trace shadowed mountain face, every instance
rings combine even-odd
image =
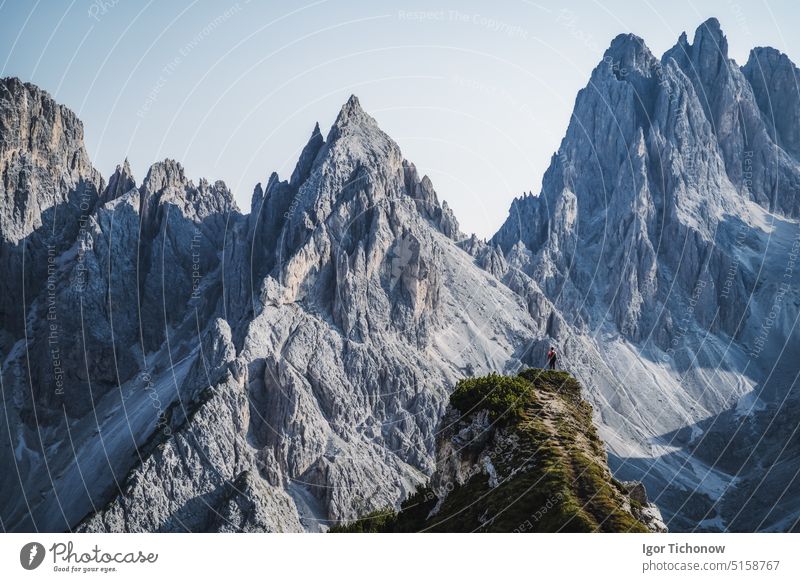
[[[48,95],[34,86],[15,79],[5,79],[0,82],[0,238],[0,266],[3,276],[0,286],[0,347],[5,353],[17,337],[22,335],[27,308],[35,299],[46,283],[52,261],[66,250],[96,207],[103,184],[101,176],[92,166],[83,144],[83,125],[70,110],[53,102]]]
[[[274,174],[254,189],[249,215],[239,212],[225,183],[189,180],[175,160],[156,162],[139,185],[124,162],[106,184],[87,160],[80,122],[44,92],[14,79],[0,80],[1,231],[0,359],[4,413],[0,422],[0,519],[7,530],[170,531],[314,531],[399,503],[435,473],[437,428],[458,378],[491,372],[510,373],[541,361],[552,343],[586,390],[617,477],[644,481],[671,529],[793,529],[800,511],[793,498],[797,445],[785,435],[797,366],[795,321],[800,303],[795,280],[800,186],[797,68],[773,49],[755,49],[743,69],[728,59],[720,25],[711,19],[658,60],[634,35],[617,37],[577,98],[574,115],[538,195],[515,200],[507,222],[490,242],[463,236],[450,209],[352,96],[325,136],[316,125],[288,181]],[[741,499],[753,500],[743,515]]]

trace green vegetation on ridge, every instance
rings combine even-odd
[[[439,466],[430,484],[405,501],[398,512],[384,510],[372,513],[350,524],[331,528],[336,532],[404,532],[427,531],[454,532],[557,532],[649,532],[641,517],[641,504],[630,499],[626,486],[613,479],[607,466],[605,450],[592,422],[592,407],[580,397],[580,384],[566,372],[529,369],[514,377],[495,375],[460,381],[450,399],[452,411],[444,420],[439,446],[451,446],[450,454],[457,455],[460,466],[469,465],[474,469],[461,474],[462,481],[446,466]]]

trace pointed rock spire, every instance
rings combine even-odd
[[[166,159],[163,161],[154,163],[150,168],[142,186],[147,192],[154,193],[159,192],[164,189],[171,186],[176,186],[185,187],[188,183],[181,164],[172,159]]]
[[[296,187],[307,179],[312,169],[315,158],[325,143],[320,131],[319,123],[316,123],[310,139],[302,151],[295,168],[290,179],[290,185]]]
[[[361,117],[366,115],[362,108],[359,100],[356,95],[352,94],[341,109],[336,121],[337,126],[341,122],[349,121],[349,120]]]
[[[127,156],[122,165],[117,165],[114,174],[110,177],[108,185],[104,191],[101,200],[104,203],[114,200],[125,194],[131,190],[136,188],[136,183],[129,164]]]
[[[362,109],[359,99],[355,95],[351,95],[347,102],[342,107],[333,126],[330,131],[326,140],[329,143],[352,131],[357,131],[362,133],[375,130],[380,131],[376,121]]]
[[[255,187],[253,193],[251,197],[251,214],[255,214],[259,211],[264,199],[264,190],[262,186],[261,182],[258,182]]]
[[[727,39],[722,31],[721,26],[717,18],[712,17],[701,24],[696,30],[693,43],[693,47],[695,51],[712,52],[720,57],[727,58],[728,54],[728,46]]]
[[[670,59],[674,59],[690,78],[697,76],[706,77],[710,74],[719,72],[721,64],[728,61],[728,44],[719,22],[716,18],[710,18],[696,28],[692,43],[690,44],[686,33],[682,32],[675,46],[665,52],[662,59],[665,66]],[[703,69],[695,71],[699,66]]]

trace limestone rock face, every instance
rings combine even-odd
[[[231,194],[222,182],[211,185],[203,179],[197,187],[185,178],[181,166],[170,160],[153,165],[142,186],[137,189],[126,165],[119,168],[102,198],[107,199],[88,218],[74,246],[54,260],[47,293],[32,301],[28,357],[31,361],[34,401],[27,404],[46,414],[65,406],[68,413],[80,416],[92,409],[93,401],[147,366],[145,354],[159,350],[170,330],[179,326],[192,308],[201,304],[200,287],[219,266],[227,219],[239,217]],[[57,360],[64,371],[62,379],[54,373],[53,360]]]
[[[140,465],[132,469],[125,479],[117,496],[102,510],[89,516],[78,528],[82,531],[302,531],[294,504],[285,491],[271,487],[257,476],[255,452],[247,442],[248,426],[247,396],[243,385],[232,373],[235,356],[230,329],[224,320],[219,319],[212,323],[201,345],[201,354],[184,378],[181,394],[186,398],[171,404],[166,421],[138,451],[145,455]]]
[[[800,157],[800,92],[797,87],[800,83],[800,73],[788,56],[770,47],[757,47],[752,50],[742,72],[750,84],[758,106],[763,114],[768,133],[777,145],[796,159]]]

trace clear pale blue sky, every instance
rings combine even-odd
[[[34,82],[77,112],[84,122],[87,145],[97,168],[107,177],[127,155],[139,182],[152,162],[169,156],[181,161],[192,178],[224,179],[246,211],[254,185],[275,170],[287,178],[316,120],[325,132],[351,92],[401,146],[405,156],[431,177],[440,196],[451,204],[465,231],[489,237],[503,221],[512,198],[527,190],[538,192],[543,173],[566,128],[575,96],[613,37],[622,32],[635,32],[659,57],[685,29],[691,37],[696,26],[710,16],[718,17],[728,38],[732,57],[742,64],[752,46],[771,45],[800,61],[799,12],[798,3],[733,0],[658,2],[439,1],[369,2],[322,0],[313,2],[197,1],[166,2],[123,0],[7,1],[0,3],[0,74]]]

